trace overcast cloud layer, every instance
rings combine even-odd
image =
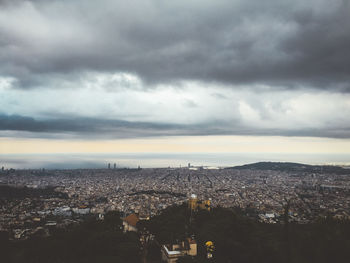
[[[0,136],[21,137],[51,137],[70,136],[123,138],[168,135],[193,135],[234,134],[331,137],[350,138],[350,5],[349,0],[269,1],[220,0],[216,1],[159,1],[155,0],[129,1],[104,0],[98,1],[69,1],[63,0],[43,1],[0,0]]]

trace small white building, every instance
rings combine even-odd
[[[162,245],[161,249],[162,257],[162,261],[165,262],[169,263],[173,263],[177,262],[178,258],[186,256],[186,255],[191,256],[196,256],[197,254],[197,245],[196,241],[190,238],[187,238],[187,239],[183,241],[178,244],[166,245]]]

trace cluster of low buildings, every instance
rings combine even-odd
[[[174,244],[165,244],[161,246],[161,250],[162,260],[163,262],[172,263],[176,263],[178,259],[182,257],[187,256],[193,257],[197,255],[197,241],[191,238],[187,238],[185,239],[180,241]]]
[[[55,191],[67,194],[68,198],[52,197],[48,198],[40,197],[16,199],[0,199],[0,230],[10,231],[12,238],[25,238],[36,233],[49,234],[50,226],[62,227],[81,222],[86,216],[94,216],[102,219],[106,211],[117,210],[122,212],[124,218],[131,214],[136,214],[143,218],[148,218],[159,213],[162,209],[175,204],[181,204],[189,198],[191,194],[195,193],[199,200],[210,200],[210,206],[233,207],[238,207],[262,221],[270,223],[280,222],[287,203],[290,203],[288,212],[290,219],[302,223],[309,222],[321,216],[330,215],[337,217],[348,218],[350,209],[350,177],[346,175],[327,174],[321,173],[287,172],[265,170],[233,169],[193,169],[193,166],[184,168],[126,169],[86,169],[64,170],[16,170],[0,173],[0,184],[16,187],[27,187],[38,189],[50,186],[55,187]]]

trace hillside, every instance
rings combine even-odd
[[[246,217],[244,210],[236,209],[215,208],[210,212],[203,210],[194,214],[192,222],[189,221],[190,214],[185,204],[181,206],[174,206],[166,209],[159,215],[154,217],[149,221],[140,222],[139,227],[145,227],[155,234],[157,240],[162,244],[167,244],[181,240],[187,236],[194,235],[198,245],[198,256],[193,259],[187,258],[180,262],[210,262],[225,263],[229,262],[242,263],[287,262],[291,263],[314,262],[322,263],[335,262],[348,262],[348,252],[350,248],[350,221],[342,221],[329,218],[320,220],[314,223],[304,224],[272,224],[260,223]],[[205,243],[209,240],[215,243],[214,259],[206,261]]]
[[[140,243],[137,234],[133,232],[123,233],[122,228],[122,221],[118,212],[108,212],[105,216],[104,221],[96,220],[92,218],[78,226],[62,229],[57,228],[53,229],[53,233],[50,237],[33,236],[29,239],[24,241],[8,241],[6,233],[0,231],[0,247],[4,248],[0,256],[0,262],[13,263],[104,263],[136,263],[140,262],[140,258],[139,254],[140,248]]]
[[[62,193],[57,191],[55,191],[55,187],[37,188],[20,187],[16,187],[8,185],[0,185],[0,199],[14,199],[35,198],[68,198],[68,196],[66,193]]]
[[[240,169],[263,170],[270,170],[281,171],[296,172],[319,173],[329,173],[341,175],[346,175],[350,174],[350,169],[345,169],[341,167],[337,166],[323,165],[311,165],[298,163],[286,162],[257,162],[259,163],[246,164],[246,165],[230,167],[226,169]]]
[[[348,262],[348,252],[350,248],[350,221],[342,221],[329,218],[321,219],[314,223],[306,224],[265,224],[246,218],[244,210],[236,209],[213,208],[210,212],[202,210],[194,214],[191,221],[187,204],[169,207],[147,221],[139,221],[138,229],[148,230],[155,235],[157,241],[152,241],[144,247],[148,253],[147,262],[160,263],[160,255],[159,244],[172,243],[193,235],[198,245],[198,255],[194,258],[183,258],[178,262],[208,262],[225,263],[229,262],[242,263],[278,263],[283,262],[296,263],[313,262],[324,263],[333,262],[342,263]],[[142,252],[139,238],[136,233],[131,232],[123,234],[119,212],[108,212],[104,221],[90,220],[78,226],[67,229],[57,229],[52,236],[46,238],[35,236],[28,240],[16,242],[9,242],[4,234],[0,232],[0,244],[4,252],[0,257],[0,262],[19,263],[38,263],[42,262],[71,263],[83,263],[94,262],[109,263],[126,262],[131,263],[144,262],[141,256]],[[205,242],[209,240],[215,244],[214,258],[210,261],[206,260]]]

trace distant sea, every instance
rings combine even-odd
[[[295,162],[309,164],[319,164],[350,165],[350,154],[306,154],[262,153],[133,153],[97,154],[78,153],[74,154],[7,154],[9,155],[0,154],[0,167],[20,169],[34,169],[38,168],[53,169],[67,169],[90,168],[106,168],[109,162],[112,168],[114,163],[120,168],[135,168],[139,166],[143,168],[169,167],[174,167],[187,166],[189,162],[192,166],[210,166],[223,167],[239,165],[263,161],[288,162]]]

